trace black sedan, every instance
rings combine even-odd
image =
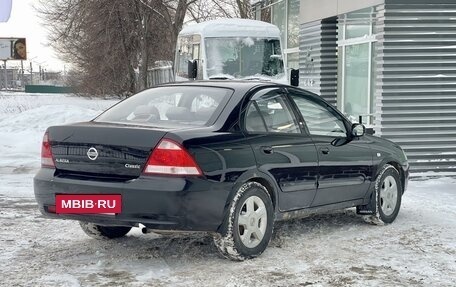
[[[144,232],[151,230],[203,231],[213,233],[215,245],[225,257],[237,260],[255,257],[263,252],[271,239],[274,221],[300,217],[317,212],[356,207],[357,212],[372,222],[381,224],[393,222],[398,214],[403,193],[406,188],[409,168],[406,156],[399,146],[387,140],[365,134],[365,126],[352,122],[317,95],[295,87],[264,82],[208,81],[196,81],[162,86],[143,91],[119,103],[89,122],[49,127],[42,142],[42,167],[34,179],[35,196],[42,214],[50,218],[79,220],[82,228],[88,235],[98,238],[115,238],[124,236],[133,227],[142,227]]]

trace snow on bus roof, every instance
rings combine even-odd
[[[179,34],[181,36],[200,34],[204,37],[236,37],[240,36],[251,37],[261,37],[276,38],[280,37],[280,31],[275,25],[261,21],[246,19],[233,18],[229,19],[222,19],[212,20],[184,27]]]

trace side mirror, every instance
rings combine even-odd
[[[192,60],[194,61],[189,60],[188,63],[188,78],[191,79],[195,79],[197,78],[198,68],[198,61],[196,60]]]
[[[299,86],[299,69],[291,69],[290,81],[290,85],[293,86],[297,86],[295,87]]]
[[[364,135],[366,131],[366,130],[365,126],[361,124],[356,123],[352,125],[352,130],[351,132],[352,136],[356,137],[360,137]]]
[[[365,133],[369,135],[373,135],[375,134],[375,130],[371,127],[367,128],[366,127]],[[359,115],[359,123],[362,124],[362,122],[363,116],[361,115]],[[364,116],[372,117],[375,115],[371,114],[370,115],[366,115]]]

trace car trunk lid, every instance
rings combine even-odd
[[[108,178],[122,180],[126,180],[139,177],[146,163],[151,151],[169,130],[164,129],[126,125],[93,123],[95,122],[89,122],[70,125],[50,127],[48,130],[49,138],[56,168],[59,175],[84,176],[102,178]]]

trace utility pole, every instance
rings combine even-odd
[[[5,91],[8,87],[7,80],[7,68],[6,66],[7,62],[8,61],[4,60],[4,85]]]
[[[25,87],[24,82],[24,71],[23,60],[21,60],[21,88]]]
[[[33,71],[32,62],[30,62],[30,84],[33,85]]]

